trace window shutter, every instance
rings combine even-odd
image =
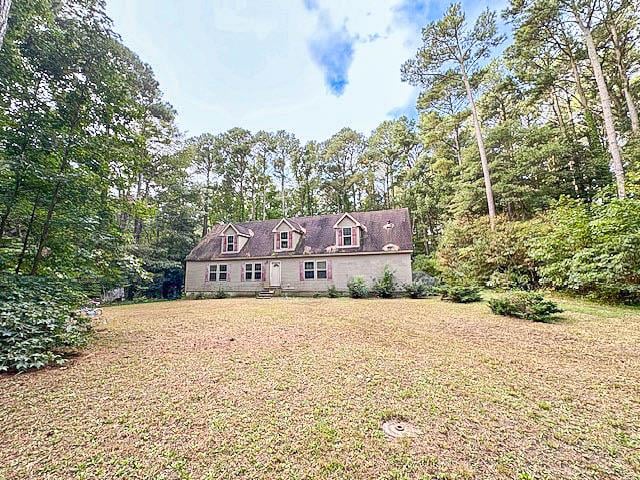
[[[342,231],[339,227],[337,230],[336,228],[336,245],[338,246],[342,246]]]
[[[226,249],[227,245],[226,240],[226,235],[221,237],[222,245],[222,251],[223,253],[227,251]]]
[[[205,270],[205,283],[209,281],[210,269],[210,265],[207,265],[206,269]]]
[[[275,245],[275,249],[278,250],[280,249],[280,236],[279,232],[276,232],[274,235]]]
[[[237,251],[238,237],[237,235],[234,235],[233,240],[233,247],[234,251]]]
[[[332,279],[332,260],[330,259],[328,260],[327,261],[327,279],[330,280]]]
[[[244,265],[241,265],[241,274],[240,281],[243,282],[245,281],[245,269]]]
[[[299,267],[300,281],[304,281],[304,262],[302,261],[299,262]]]
[[[352,233],[352,245],[359,245],[359,227],[354,227],[351,229]]]

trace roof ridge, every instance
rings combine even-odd
[[[334,213],[315,215],[302,216],[290,217],[291,216],[274,218],[262,220],[247,220],[240,222],[236,222],[230,221],[229,223],[242,226],[249,223],[254,223],[279,222],[285,219],[297,222],[302,219],[313,219],[335,217],[339,217],[347,213],[351,215],[370,214],[389,212],[395,212],[404,210],[408,211],[408,207],[401,207],[397,208],[383,209],[375,210],[353,211]]]

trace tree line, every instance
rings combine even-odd
[[[252,132],[239,127],[186,139],[176,126],[176,112],[164,98],[151,69],[120,41],[101,0],[30,0],[11,4],[0,60],[0,271],[72,279],[91,291],[129,284],[140,295],[173,296],[179,294],[185,255],[216,222],[402,207],[411,209],[416,252],[425,255],[433,269],[451,268],[450,258],[463,265],[457,253],[476,249],[460,225],[487,221],[487,238],[507,224],[536,221],[572,201],[581,209],[618,201],[634,206],[640,180],[640,155],[638,111],[638,2],[626,0],[514,0],[501,15],[510,40],[499,30],[498,13],[487,10],[470,23],[460,4],[452,4],[439,20],[426,24],[416,56],[399,63],[401,79],[420,88],[417,120],[402,118],[382,121],[372,132],[357,132],[347,126],[329,138],[302,142],[290,131]],[[486,271],[475,280],[487,281]]]

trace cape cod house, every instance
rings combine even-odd
[[[350,213],[221,224],[215,226],[188,255],[186,260],[185,289],[187,294],[214,292],[221,288],[232,294],[255,294],[264,290],[270,290],[302,294],[306,293],[325,292],[331,285],[342,291],[346,290],[348,281],[355,276],[363,276],[370,286],[387,265],[393,270],[400,284],[411,282],[412,228],[407,208],[381,211]]]

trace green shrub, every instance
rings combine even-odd
[[[337,289],[334,285],[330,285],[327,291],[328,298],[337,298],[341,296],[340,292]]]
[[[519,292],[510,294],[503,298],[489,300],[489,306],[494,314],[509,316],[541,322],[548,321],[554,313],[559,313],[563,311],[554,302],[547,300],[540,294],[533,292]]]
[[[527,284],[518,286],[525,288],[534,288],[537,283],[536,265],[529,252],[527,241],[536,234],[540,225],[536,222],[523,222],[511,221],[503,217],[498,218],[495,231],[491,230],[486,216],[475,219],[464,218],[446,224],[438,250],[437,258],[442,270],[442,279],[451,284],[465,284],[488,285],[495,272],[506,272]]]
[[[415,272],[423,272],[433,277],[438,277],[441,273],[437,260],[434,255],[417,254],[414,258],[412,264],[412,270]]]
[[[435,289],[431,286],[424,282],[417,281],[409,284],[404,284],[403,289],[407,296],[414,299],[419,299],[428,297],[436,294]]]
[[[364,278],[360,276],[357,276],[350,279],[347,285],[351,298],[367,298],[369,295],[369,290],[365,282]]]
[[[216,299],[224,299],[229,297],[229,294],[221,287],[213,293],[213,298]]]
[[[511,271],[494,271],[487,282],[487,286],[491,288],[502,289],[506,290],[511,289],[519,289],[526,290],[532,287],[532,279],[527,274],[509,270]]]
[[[588,204],[575,200],[562,199],[544,218],[542,234],[530,240],[531,255],[538,264],[542,284],[560,290],[566,290],[603,299],[631,303],[640,303],[640,218],[640,200],[629,198],[622,200],[616,199],[600,204]]]
[[[90,319],[77,313],[79,308],[87,299],[68,285],[50,278],[2,275],[0,279],[0,371],[23,371],[33,368],[40,368],[50,364],[62,364],[66,354],[86,345],[91,329]]]
[[[392,298],[397,291],[398,287],[393,271],[387,266],[385,266],[383,272],[382,277],[374,281],[373,291],[375,295],[381,298]]]
[[[480,289],[478,287],[468,286],[447,286],[441,288],[442,299],[457,303],[469,303],[481,301]]]

